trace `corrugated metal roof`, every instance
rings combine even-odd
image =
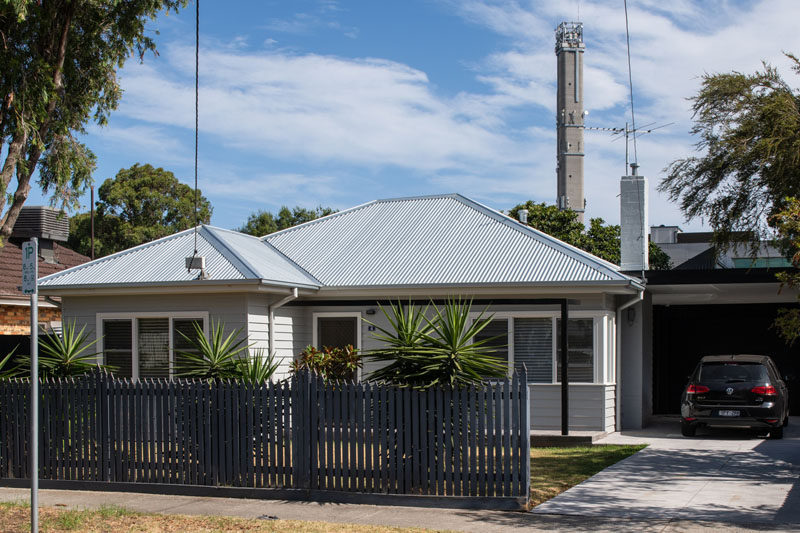
[[[633,279],[618,272],[618,267],[520,223],[498,212],[459,195],[440,195],[375,201],[267,236],[263,238],[326,286],[334,287],[487,284],[533,284],[611,282],[628,282]]]
[[[40,279],[40,286],[49,287],[116,285],[125,284],[147,284],[191,281],[197,278],[197,271],[188,272],[185,266],[185,258],[192,256],[194,249],[194,230],[190,229],[185,231],[96,260]],[[254,237],[209,226],[201,226],[198,232],[197,244],[198,254],[206,258],[207,279],[213,281],[256,280],[261,279],[277,283],[318,287],[317,282],[267,244]]]
[[[448,285],[626,283],[634,280],[618,272],[618,267],[520,223],[498,212],[459,195],[441,195],[375,201],[258,239],[238,232],[207,226],[199,227],[197,243],[199,254],[206,257],[207,279],[213,281],[259,280],[269,284],[314,288]],[[183,262],[194,251],[194,233],[191,229],[39,279],[42,287],[96,286],[154,284],[193,281],[198,272],[187,273]]]
[[[269,282],[316,287],[320,286],[319,282],[309,275],[269,244],[253,236],[234,231],[207,226],[203,228],[215,237],[252,273],[251,277]]]

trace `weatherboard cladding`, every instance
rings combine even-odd
[[[627,282],[630,278],[617,272],[617,267],[521,224],[499,213],[458,195],[449,195],[376,201],[264,237],[267,241],[327,287],[429,285],[599,282],[608,281]]]

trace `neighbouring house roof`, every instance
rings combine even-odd
[[[58,287],[144,285],[191,283],[198,279],[198,271],[188,271],[185,267],[185,258],[192,256],[195,248],[195,233],[193,228],[182,232],[116,253],[68,270],[39,279],[41,287]],[[266,246],[258,238],[237,232],[204,225],[199,227],[197,234],[197,254],[205,257],[207,278],[202,282],[263,281],[278,285],[286,285],[317,288],[319,283],[270,246]]]
[[[613,282],[628,283],[633,279],[621,273],[618,267],[458,194],[378,200],[266,236],[262,240],[272,245],[328,287],[524,284],[571,284]]]
[[[196,281],[197,271],[190,273],[184,268],[184,258],[192,255],[194,248],[194,231],[189,230],[136,247],[42,279],[41,286],[56,288],[103,286],[126,286],[246,280],[259,280],[264,284],[305,288],[362,288],[440,286],[547,285],[638,285],[636,280],[619,272],[617,266],[520,223],[498,212],[457,194],[374,201],[258,239],[238,232],[201,225],[197,237],[199,254],[206,257],[207,280]]]
[[[28,295],[23,294],[19,289],[22,283],[22,256],[21,245],[12,241],[8,241],[0,249],[0,298],[23,299],[29,299]],[[57,243],[53,243],[53,255],[56,262],[47,262],[40,257],[38,263],[39,276],[46,276],[87,262],[91,259]]]

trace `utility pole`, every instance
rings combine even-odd
[[[91,189],[90,219],[91,231],[91,248],[90,257],[93,261],[95,258],[95,216],[94,218],[95,212],[94,187],[92,184]]]

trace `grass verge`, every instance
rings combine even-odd
[[[646,447],[646,445],[594,445],[596,446],[574,447],[531,448],[531,506],[535,506],[548,500],[587,479],[602,470],[633,454]]]
[[[434,531],[424,529],[301,521],[245,519],[215,516],[163,515],[133,512],[117,506],[108,506],[93,510],[81,510],[40,507],[40,531],[49,533],[74,532],[134,532],[155,533],[192,531],[201,533],[212,532],[270,532],[329,533],[344,531],[359,533],[380,533],[401,532],[405,533]],[[30,505],[23,503],[0,503],[0,522],[3,532],[13,533],[30,531]]]
[[[264,520],[209,516],[164,515],[133,512],[118,506],[106,506],[93,510],[82,510],[40,507],[40,523],[42,532],[68,532],[72,531],[101,532],[138,532],[153,533],[187,531],[208,532],[250,531],[267,532],[330,533],[344,530],[359,533],[417,532],[432,531],[424,529],[283,520]],[[532,448],[531,453],[531,505],[535,506],[555,496],[590,477],[609,466],[643,449],[647,445],[598,445],[585,447],[557,448]],[[29,532],[30,506],[23,502],[0,502],[0,523],[4,532]]]

